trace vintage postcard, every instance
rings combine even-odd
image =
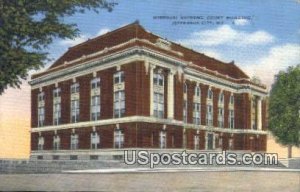
[[[198,191],[300,191],[300,0],[242,0],[238,1],[226,0],[172,0],[145,0],[82,0],[66,1],[0,0],[0,191]]]

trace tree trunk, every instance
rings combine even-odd
[[[292,158],[292,145],[288,145],[288,158]]]

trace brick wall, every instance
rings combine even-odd
[[[65,124],[70,123],[70,102],[71,104],[70,97],[70,87],[72,83],[72,80],[66,80],[68,81],[59,82],[58,85],[61,89],[61,114],[62,124]]]
[[[45,95],[45,125],[53,125],[53,90],[55,89],[55,85],[54,84],[47,86],[46,86],[41,89],[44,91]]]
[[[174,102],[175,106],[174,113],[174,118],[177,120],[183,120],[183,76],[179,77],[179,76],[178,72],[175,76],[174,86],[175,84],[174,93]]]
[[[206,110],[207,110],[206,106],[206,102],[208,90],[208,85],[200,84],[201,92],[201,125],[206,125]]]
[[[37,127],[38,125],[38,99],[39,89],[34,89],[32,90],[31,91],[31,127]]]

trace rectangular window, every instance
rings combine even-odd
[[[91,120],[99,120],[100,118],[101,105],[100,104],[100,78],[94,78],[91,82],[91,99],[90,116]]]
[[[229,128],[234,128],[234,110],[229,110]]]
[[[218,108],[218,127],[219,127],[223,128],[224,126],[224,109],[222,108]]]
[[[114,94],[114,117],[117,118],[123,117],[125,114],[125,91],[123,90],[119,91],[116,91]]]
[[[162,93],[158,93],[154,92],[154,116],[159,118],[163,118],[164,116],[164,95]]]
[[[78,139],[78,135],[76,134],[72,134],[71,137],[71,145],[70,146],[71,150],[75,150],[78,149],[79,140]]]
[[[78,122],[79,120],[79,116],[80,110],[79,112],[80,108],[79,103],[79,99],[73,99],[75,100],[71,100],[71,122],[74,123]]]
[[[213,109],[212,105],[207,105],[206,120],[206,125],[209,126],[213,126]]]
[[[163,75],[158,73],[154,73],[153,79],[153,83],[154,85],[163,86],[164,85],[163,81],[164,83],[164,76]]]
[[[91,133],[91,149],[98,149],[98,145],[100,144],[100,138],[98,134],[99,133],[93,132],[95,133]]]
[[[44,92],[42,92],[38,94],[38,125],[39,127],[44,126],[45,116],[45,101]]]
[[[124,134],[122,130],[116,130],[114,133],[114,148],[123,148],[124,146]]]
[[[188,110],[187,106],[187,102],[188,101],[184,100],[183,105],[183,119],[184,123],[187,123],[187,110]]]
[[[91,89],[99,89],[100,87],[100,78],[94,78],[91,82]]]
[[[59,125],[61,122],[61,89],[59,88],[57,88],[53,90],[53,124],[55,125]]]
[[[71,123],[75,123],[79,121],[80,106],[79,103],[79,83],[73,83],[71,86]]]
[[[38,150],[43,150],[44,148],[44,137],[41,137],[41,135],[38,139]]]
[[[79,93],[79,83],[75,83],[71,85],[71,94],[78,93]]]
[[[99,120],[100,118],[100,95],[95,95],[97,96],[92,96],[91,101],[91,120]]]
[[[160,148],[162,149],[166,148],[166,143],[167,145],[166,140],[166,132],[165,131],[161,131],[159,137],[160,135]]]
[[[53,139],[53,150],[59,150],[60,148],[60,137],[58,136],[54,136]]]
[[[194,148],[195,150],[199,150],[199,135],[195,135],[194,138]]]
[[[61,103],[59,102],[60,103],[55,103],[54,106],[53,113],[54,113],[53,117],[54,125],[59,125],[61,121]]]
[[[200,103],[194,103],[193,116],[193,123],[196,125],[200,125]]]
[[[123,83],[125,79],[124,77],[124,73],[125,72],[121,71],[114,74],[114,84],[116,84]]]
[[[44,125],[45,117],[45,107],[44,106],[40,106],[39,108],[38,106],[38,126],[40,127]]]

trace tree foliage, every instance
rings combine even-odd
[[[68,24],[63,22],[63,17],[71,16],[78,12],[83,13],[87,10],[93,10],[97,12],[102,8],[111,11],[113,6],[104,0],[0,0],[0,96],[8,86],[13,87],[19,87],[22,79],[26,79],[30,70],[34,69],[36,70],[43,66],[46,60],[48,59],[45,50],[52,41],[56,38],[74,38],[80,34],[76,24]]]
[[[279,142],[285,145],[295,146],[299,146],[300,142],[299,140],[300,138],[300,64],[295,67],[290,67],[285,71],[280,71],[276,76],[275,82],[272,87],[270,95],[269,114],[269,128]]]

